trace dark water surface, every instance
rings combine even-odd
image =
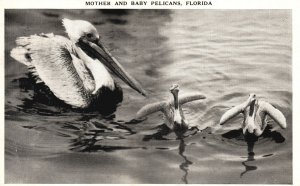
[[[104,10],[6,10],[5,15],[5,131],[5,178],[7,183],[292,183],[292,77],[291,54],[291,12],[284,10],[160,10]],[[149,94],[148,98],[142,97],[122,83],[124,94],[124,100],[115,113],[105,116],[95,112],[83,113],[41,103],[30,88],[25,67],[11,58],[8,53],[15,45],[14,41],[17,37],[44,32],[65,35],[61,22],[64,17],[91,21],[99,31],[105,44],[120,62],[145,88]],[[271,129],[254,144],[254,153],[248,154],[247,145],[239,131],[242,121],[242,116],[221,127],[217,125],[222,114],[231,107],[244,101],[251,91],[274,105],[286,115],[288,127],[285,131],[281,129],[270,119]],[[147,120],[139,122],[131,121],[136,111],[145,104],[164,99],[170,96],[168,89],[172,83],[180,83],[181,93],[197,91],[207,96],[207,100],[194,102],[184,105],[185,115],[190,124],[198,126],[199,131],[189,131],[184,138],[179,139],[173,132],[169,131],[164,127],[160,112],[149,116]]]

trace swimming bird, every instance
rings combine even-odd
[[[222,125],[232,118],[236,116],[241,113],[243,113],[244,117],[243,125],[242,126],[243,134],[253,134],[257,136],[261,135],[265,129],[267,125],[266,117],[267,115],[271,117],[281,128],[285,129],[287,125],[286,123],[286,119],[283,114],[279,110],[275,108],[269,103],[265,101],[257,99],[255,94],[250,94],[248,99],[244,102],[230,109],[226,112],[223,115],[220,120],[220,125]]]
[[[198,93],[195,93],[183,96],[179,98],[178,96],[179,92],[179,85],[175,84],[173,84],[170,89],[171,94],[173,95],[173,99],[165,101],[158,102],[146,105],[139,110],[136,115],[136,119],[139,119],[144,117],[155,112],[160,111],[164,114],[164,119],[165,123],[170,129],[175,130],[183,130],[188,129],[188,125],[185,119],[181,105],[182,105],[189,102],[202,99],[205,99],[206,97]]]
[[[100,39],[100,35],[96,29],[90,22],[82,20],[71,20],[66,18],[61,21],[69,38],[62,36],[52,34],[54,33],[46,34],[31,35],[27,37],[20,37],[16,39],[17,47],[12,49],[10,55],[16,60],[26,65],[30,73],[35,77],[36,83],[44,83],[56,97],[66,103],[76,108],[87,108],[94,103],[101,101],[101,96],[105,91],[111,93],[118,91],[122,92],[115,82],[110,73],[114,74],[139,93],[145,96],[145,91],[137,81],[127,73],[121,65],[110,53],[103,45]]]

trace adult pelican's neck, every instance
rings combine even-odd
[[[174,105],[175,109],[178,109],[179,107],[178,95],[178,91],[174,91],[176,92],[172,92],[174,99]]]
[[[114,80],[112,78],[110,74],[103,64],[97,59],[93,59],[86,54],[80,47],[75,46],[75,49],[77,53],[81,60],[83,60],[87,68],[91,73],[93,77],[95,85],[95,90],[94,88],[93,94],[95,94],[98,90],[100,88],[104,86],[109,88],[112,90],[116,89],[115,88]]]

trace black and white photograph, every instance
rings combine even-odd
[[[4,103],[4,183],[9,184],[211,184],[293,184],[293,127],[293,22],[292,9],[124,9],[4,9],[4,72],[5,92]]]

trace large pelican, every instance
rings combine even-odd
[[[89,22],[82,20],[75,20],[63,19],[62,22],[69,39],[65,37],[51,34],[45,34],[33,35],[26,37],[19,37],[16,41],[17,47],[11,51],[11,56],[18,61],[26,65],[31,73],[35,78],[37,83],[44,83],[56,97],[75,108],[87,108],[94,102],[101,101],[101,94],[104,90],[112,93],[119,89],[107,69],[121,79],[131,87],[144,96],[145,92],[136,80],[129,75],[117,61],[100,42],[100,37],[95,27]]]
[[[136,115],[136,119],[139,119],[144,117],[155,112],[160,111],[164,114],[164,120],[166,124],[170,129],[175,130],[184,130],[189,128],[188,124],[185,119],[181,105],[186,104],[184,103],[207,98],[199,93],[195,93],[183,96],[179,98],[178,99],[179,87],[177,84],[175,84],[171,86],[170,91],[173,95],[173,99],[171,100],[158,102],[146,105],[139,110]]]
[[[256,136],[260,136],[263,132],[267,125],[266,116],[267,115],[268,115],[274,120],[278,123],[281,128],[285,129],[287,125],[286,123],[286,119],[282,113],[277,109],[275,108],[269,103],[265,101],[257,99],[255,94],[250,94],[248,99],[245,102],[230,109],[226,112],[223,115],[220,120],[220,125],[222,125],[232,118],[236,116],[240,113],[244,113],[244,121],[242,127],[244,136],[246,134],[255,134]]]

